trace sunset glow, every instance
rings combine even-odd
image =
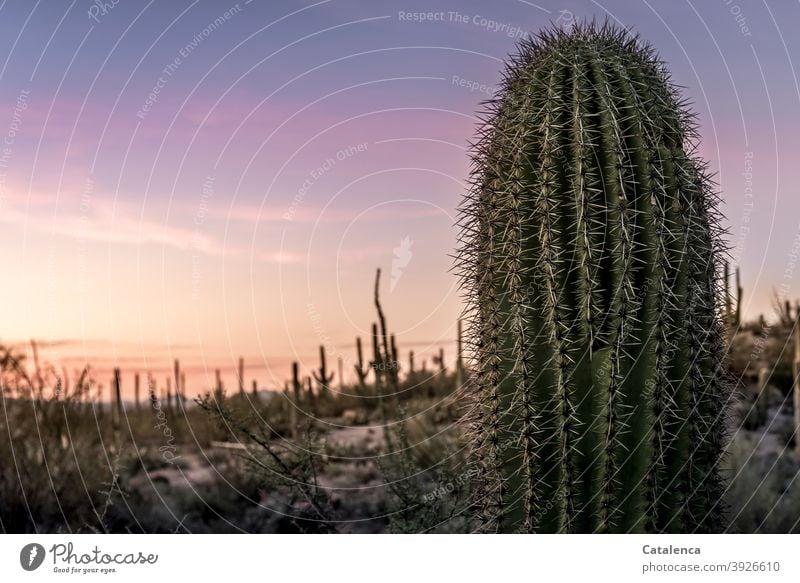
[[[648,4],[617,1],[600,5],[568,1],[562,13],[524,2],[484,3],[445,1],[424,6],[442,18],[410,18],[393,3],[335,1],[308,3],[119,2],[109,9],[84,1],[50,11],[26,2],[5,3],[0,11],[0,88],[0,245],[5,273],[0,311],[0,341],[29,350],[31,338],[39,343],[43,357],[72,369],[91,361],[102,383],[118,365],[127,379],[136,371],[168,376],[173,358],[180,358],[198,391],[209,386],[218,367],[233,387],[237,358],[245,357],[247,373],[264,388],[282,387],[293,359],[313,368],[320,343],[344,360],[346,377],[351,377],[356,335],[368,339],[374,318],[373,285],[376,268],[381,268],[383,304],[401,347],[415,349],[421,362],[444,346],[448,359],[454,356],[456,321],[462,308],[451,260],[456,241],[456,209],[467,186],[470,164],[468,152],[483,100],[490,99],[504,59],[521,35],[556,21],[568,27],[571,15],[617,18],[655,44],[698,114],[703,141],[702,153],[717,173],[730,229],[732,264],[742,267],[745,317],[769,316],[773,288],[793,298],[800,289],[793,275],[797,258],[800,125],[798,85],[790,55],[798,53],[799,38],[776,34],[776,22],[798,20],[799,6],[780,3],[735,15],[725,2]]]

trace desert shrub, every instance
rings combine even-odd
[[[798,477],[798,463],[791,453],[770,451],[768,447],[758,447],[758,437],[743,432],[738,434],[729,447],[727,461],[730,480],[725,497],[730,521],[728,531],[747,533],[800,533],[800,519],[796,510],[800,507],[800,481]]]
[[[774,418],[771,429],[771,432],[776,435],[781,445],[787,448],[792,448],[795,446],[796,436],[796,429],[792,416],[783,414],[785,415],[778,415]]]

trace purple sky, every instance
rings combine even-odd
[[[499,78],[502,61],[522,35],[554,22],[605,16],[633,28],[656,47],[695,104],[703,135],[702,152],[718,175],[730,228],[734,263],[742,265],[746,315],[769,314],[772,289],[800,298],[800,283],[793,281],[800,229],[800,93],[793,63],[800,55],[800,40],[791,26],[800,21],[799,3],[726,1],[500,2],[152,2],[33,2],[20,0],[0,3],[0,252],[6,267],[0,311],[0,342],[49,339],[48,358],[88,357],[102,369],[117,361],[128,372],[182,358],[198,374],[221,365],[232,380],[232,363],[241,354],[264,387],[282,382],[294,357],[313,367],[317,345],[324,342],[332,355],[351,359],[355,335],[366,335],[374,318],[371,294],[375,267],[384,269],[383,301],[401,346],[425,353],[445,342],[451,357],[459,302],[449,256],[455,243],[454,216],[468,170],[466,147],[476,125],[474,114]]]

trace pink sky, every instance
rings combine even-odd
[[[468,145],[481,101],[488,98],[516,37],[482,24],[487,19],[533,31],[566,18],[608,17],[635,28],[657,47],[697,111],[703,137],[702,153],[718,173],[736,264],[742,264],[746,317],[770,313],[770,294],[783,284],[788,298],[800,297],[792,263],[799,223],[800,92],[793,66],[800,42],[780,28],[800,17],[798,6],[747,8],[746,32],[725,4],[621,2],[503,3],[436,1],[429,10],[458,11],[469,19],[415,24],[399,19],[396,2],[358,3],[334,0],[320,3],[246,3],[186,53],[186,47],[231,6],[188,1],[148,8],[145,3],[121,2],[96,22],[87,18],[85,7],[6,3],[0,10],[0,114],[0,219],[0,250],[5,267],[4,302],[0,303],[0,341],[26,347],[30,338],[55,344],[43,350],[49,359],[91,360],[104,383],[115,361],[126,371],[158,369],[165,375],[174,356],[182,359],[203,387],[219,365],[233,386],[235,361],[242,355],[262,386],[282,385],[293,359],[315,367],[318,344],[325,343],[331,353],[352,357],[355,336],[367,337],[374,316],[372,285],[376,267],[384,270],[383,302],[404,354],[412,345],[420,354],[444,344],[451,358],[460,303],[450,256],[455,244],[455,214],[469,169]],[[160,84],[159,93],[143,111],[149,94]]]

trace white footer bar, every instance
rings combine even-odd
[[[721,581],[800,581],[798,537],[771,535],[609,535],[539,535],[533,536],[443,535],[1,535],[0,540],[0,581],[88,580],[121,582],[168,581],[178,577],[201,582],[251,581],[342,583],[399,581],[404,583],[550,581],[555,577],[566,577],[571,581]]]

